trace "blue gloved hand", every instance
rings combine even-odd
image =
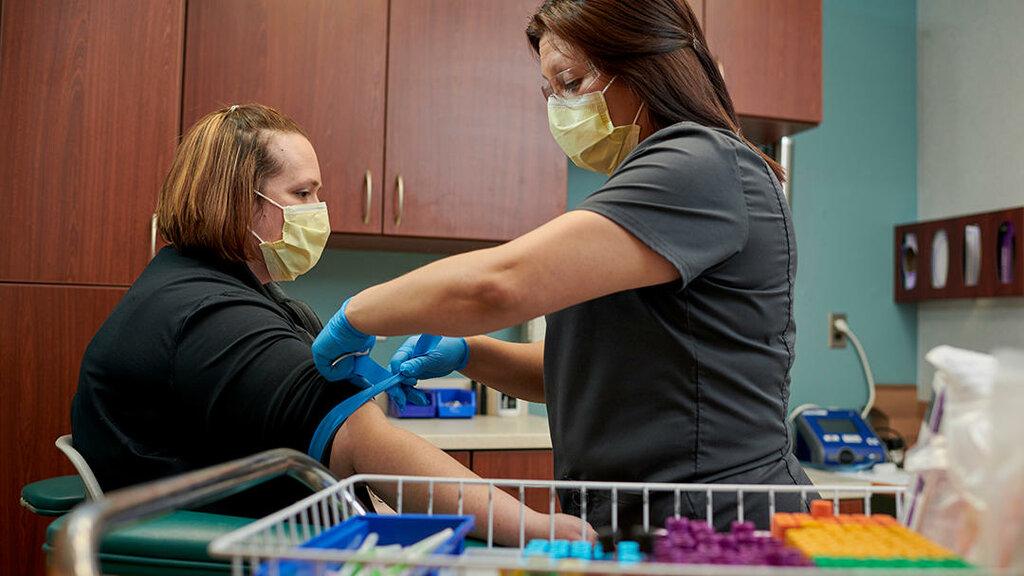
[[[314,364],[322,375],[329,380],[334,381],[353,378],[356,356],[368,354],[375,343],[375,337],[363,333],[352,326],[344,314],[350,299],[344,302],[341,307],[316,338],[312,346]],[[366,384],[361,378],[357,384]]]
[[[469,356],[469,348],[464,338],[456,338],[444,337],[432,348],[427,353],[416,356],[412,356],[415,346],[421,336],[413,336],[406,340],[390,360],[390,367],[393,374],[401,374],[409,379],[414,380],[443,377],[455,371],[461,370],[467,365]]]
[[[415,388],[416,379],[406,379],[400,384],[392,387],[387,390],[388,397],[394,401],[399,408],[404,408],[408,402],[418,406],[425,406],[429,404],[430,400],[427,394],[419,389]]]
[[[350,382],[363,388],[371,387],[386,379],[393,378],[394,375],[380,366],[368,356],[357,356],[355,360],[355,373],[349,378]],[[386,389],[388,395],[400,408],[404,408],[408,401],[415,405],[424,406],[430,404],[429,396],[425,393],[414,388],[416,380],[406,381],[404,379]]]

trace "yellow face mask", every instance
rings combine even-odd
[[[257,194],[276,206],[282,209],[284,217],[282,239],[272,242],[264,242],[253,230],[253,234],[260,242],[260,246],[271,279],[275,281],[291,281],[310,270],[319,261],[330,234],[330,226],[326,203],[283,206],[257,191]]]
[[[612,124],[604,95],[616,78],[612,79],[601,92],[592,92],[576,97],[563,97],[553,94],[548,98],[548,114],[550,131],[555,140],[575,165],[581,168],[609,175],[615,170],[622,161],[638,144],[640,128],[636,123],[642,109],[642,103],[631,125],[617,127]]]

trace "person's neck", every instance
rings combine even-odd
[[[258,261],[246,261],[247,265],[261,285],[264,285],[272,281],[266,265],[262,260]]]

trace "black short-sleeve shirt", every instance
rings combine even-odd
[[[305,453],[317,425],[333,406],[359,390],[351,383],[326,381],[313,365],[310,345],[321,325],[308,308],[289,300],[275,284],[261,285],[245,264],[228,262],[203,252],[182,253],[167,246],[156,255],[98,331],[84,354],[72,410],[73,442],[90,464],[105,491],[203,467],[274,448],[289,447]]]
[[[658,131],[638,145],[606,183],[577,207],[609,218],[678,268],[679,281],[609,295],[548,315],[545,354],[545,390],[555,454],[556,476],[565,479],[674,482],[808,483],[805,475],[790,455],[785,423],[795,334],[792,311],[796,248],[789,209],[777,180],[761,157],[731,133],[685,122]]]

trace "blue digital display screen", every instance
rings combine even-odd
[[[821,418],[816,421],[824,434],[859,434],[859,430],[854,422],[849,419],[825,418]]]

